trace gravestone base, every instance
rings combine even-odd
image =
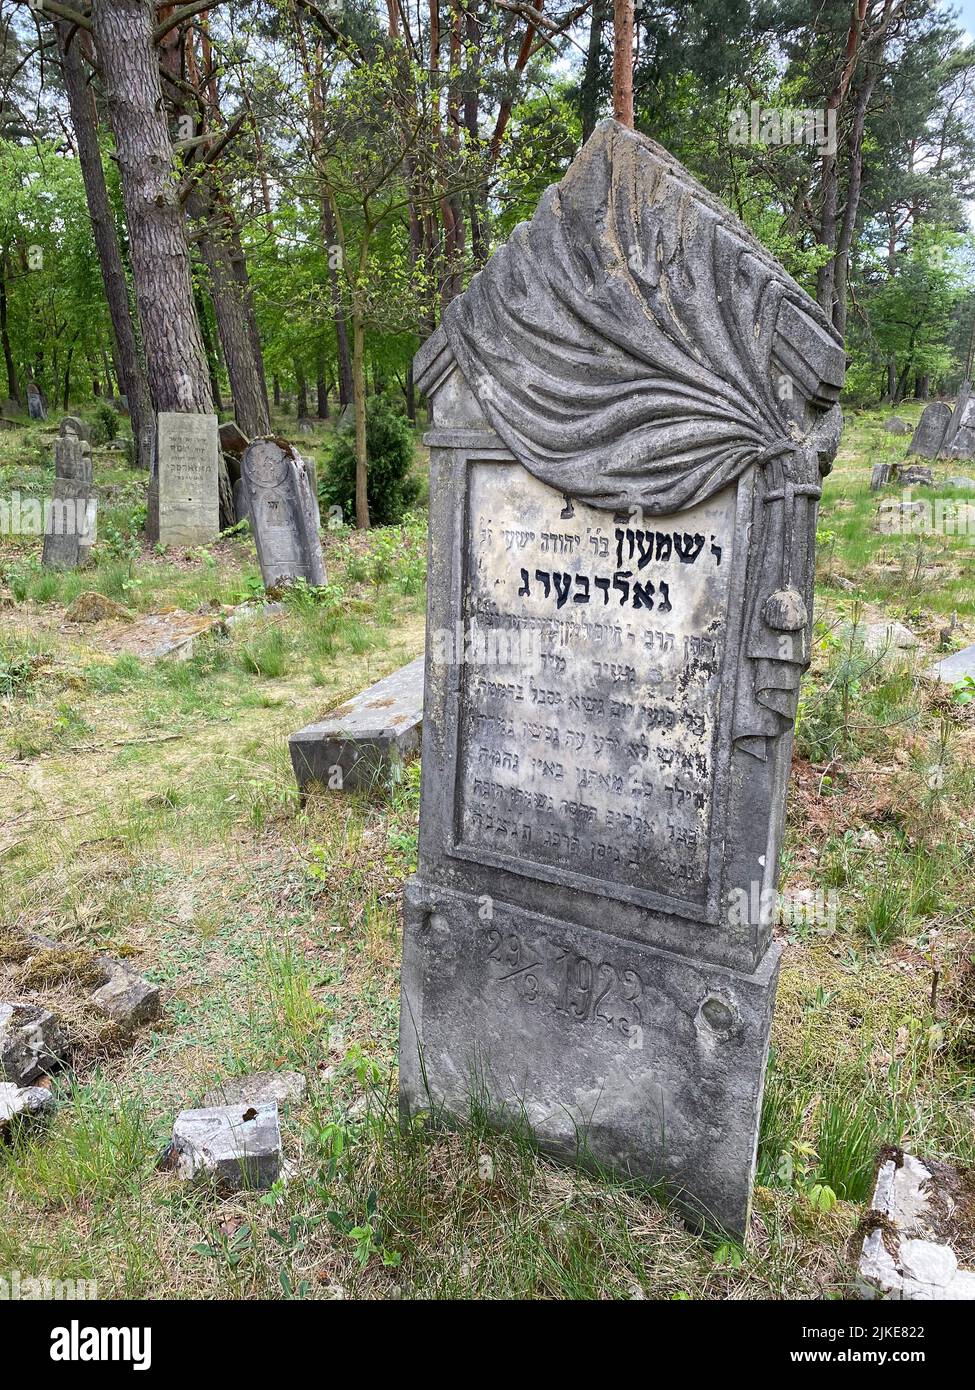
[[[740,973],[524,910],[496,899],[445,890],[413,878],[406,892],[400,1047],[400,1103],[403,1119],[428,1111],[436,1123],[468,1120],[474,1107],[502,1129],[527,1125],[542,1149],[563,1160],[664,1186],[694,1226],[744,1239],[747,1231],[769,1033],[781,948],[771,944],[754,974]]]

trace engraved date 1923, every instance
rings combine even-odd
[[[643,982],[637,973],[604,960],[589,958],[553,939],[540,935],[529,944],[518,932],[493,928],[483,933],[490,981],[502,995],[512,992],[526,1004],[536,1006],[544,1013],[558,1015],[567,1021],[606,1027],[629,1039],[644,1026],[643,1008],[644,998]]]

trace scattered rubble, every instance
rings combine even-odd
[[[13,1083],[0,1082],[0,1139],[8,1138],[16,1122],[27,1122],[48,1114],[53,1111],[55,1103],[52,1095],[46,1088],[33,1086],[22,1088]]]
[[[60,1020],[50,1011],[31,1004],[0,1002],[0,1079],[22,1087],[29,1087],[64,1064],[67,1047],[67,1042]]]
[[[881,1164],[871,1205],[863,1223],[866,1233],[858,1267],[857,1286],[862,1298],[898,1300],[975,1300],[975,1269],[961,1267],[960,1257],[972,1262],[971,1206],[975,1193],[975,1175],[931,1160],[923,1161],[894,1149]]]

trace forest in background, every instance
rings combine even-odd
[[[383,392],[413,421],[418,407],[409,364],[447,305],[564,170],[598,120],[613,108],[613,6],[606,0],[548,9],[513,0],[344,0],[213,0],[161,6],[135,0],[0,0],[0,391],[15,414],[33,380],[53,410],[123,395],[131,414],[137,464],[152,462],[155,410],[231,412],[248,438],[269,432],[273,406],[324,419],[351,405],[358,459],[357,522],[366,526],[366,398]],[[970,210],[975,191],[975,50],[952,6],[921,0],[696,0],[635,6],[633,83],[635,127],[659,141],[732,208],[830,314],[849,345],[848,397],[865,403],[952,392],[971,370],[975,331],[975,263]]]

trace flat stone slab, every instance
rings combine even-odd
[[[146,660],[169,658],[176,660],[187,660],[192,656],[195,641],[221,627],[226,619],[222,612],[202,614],[190,614],[178,609],[161,613],[147,615],[114,634],[105,649],[117,654],[130,653]]]
[[[949,1300],[975,1301],[975,1277],[970,1210],[975,1190],[975,1174],[896,1151],[880,1165],[874,1194],[865,1223],[868,1227],[857,1271],[857,1287],[863,1299],[938,1301]]]
[[[849,624],[844,630],[844,635],[848,640],[851,635],[855,643],[872,655],[883,656],[889,654],[908,652],[919,646],[919,639],[908,627],[896,621],[859,624],[855,629]]]
[[[975,491],[975,478],[968,476],[953,476],[944,480],[944,486],[956,488],[960,490]]]
[[[271,1187],[281,1174],[283,1161],[278,1106],[274,1101],[258,1106],[247,1104],[209,1107],[181,1112],[174,1125],[170,1162],[180,1177],[188,1181],[202,1174],[211,1175],[222,1189],[229,1191],[265,1190]]]
[[[975,643],[944,658],[929,668],[926,673],[929,677],[954,686],[968,677],[975,679]]]
[[[63,1065],[66,1048],[66,1039],[59,1019],[50,1011],[34,1005],[6,1002],[0,1004],[0,1078],[22,1087],[28,1087]]]
[[[204,1097],[203,1104],[205,1108],[236,1105],[260,1106],[275,1102],[280,1106],[302,1103],[307,1094],[307,1078],[300,1072],[266,1072],[226,1079]]]
[[[418,658],[332,711],[326,720],[307,726],[289,738],[293,769],[302,793],[315,786],[330,790],[371,789],[381,782],[400,778],[403,762],[418,749],[422,727],[424,657]]]
[[[54,1109],[55,1103],[51,1093],[43,1087],[18,1087],[15,1083],[0,1082],[0,1138],[6,1138],[16,1123],[33,1120],[49,1113]]]

